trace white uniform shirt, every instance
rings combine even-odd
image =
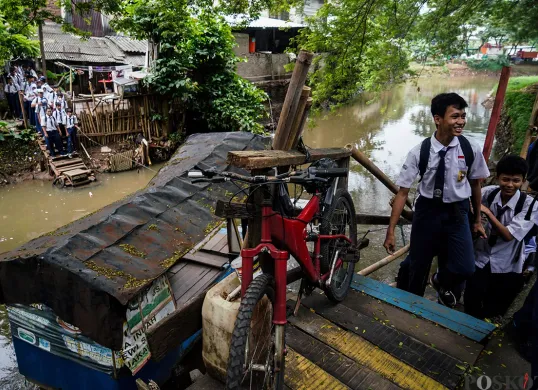
[[[53,103],[53,107],[55,108],[56,107],[56,103],[59,102],[61,103],[61,107],[63,111],[64,110],[67,108],[67,103],[64,97],[60,99],[61,98],[56,97]]]
[[[9,84],[9,83],[5,85],[4,92],[7,93],[17,93],[18,91],[18,89],[16,85],[12,83],[13,84]]]
[[[67,119],[67,115],[65,111],[66,110],[60,109],[62,110],[54,110],[52,114],[52,115],[58,124],[64,124],[65,126],[65,120]]]
[[[37,96],[36,89],[37,91],[37,87],[35,83],[27,83],[26,87],[24,92],[26,100],[31,101]]]
[[[57,123],[55,119],[52,115],[50,116],[44,115],[46,116],[41,116],[41,123],[43,127],[45,127],[47,132],[50,131],[57,131]]]
[[[41,117],[41,116],[45,116],[46,112],[46,109],[48,105],[48,101],[47,99],[43,97],[41,98],[38,96],[33,99],[32,104],[36,104],[35,109],[37,115]],[[37,105],[40,99],[42,103],[42,105],[41,106]]]
[[[78,121],[76,116],[75,115],[71,115],[66,117],[66,124],[65,122],[66,128],[71,128],[78,124]]]
[[[461,201],[467,199],[471,196],[471,189],[468,179],[481,179],[489,177],[489,171],[481,150],[479,146],[473,142],[469,140],[474,154],[474,161],[468,172],[465,159],[458,137],[454,137],[449,145],[449,149],[445,157],[445,180],[443,192],[443,203],[451,203]],[[446,150],[446,146],[442,145],[432,134],[431,141],[431,145],[428,164],[422,180],[419,184],[418,189],[421,196],[432,199],[435,185],[435,177],[440,158],[438,154],[440,150]],[[395,185],[405,188],[410,188],[419,175],[419,166],[421,143],[411,149],[408,155]]]
[[[524,263],[526,257],[525,252],[525,245],[523,241],[526,235],[538,220],[538,201],[533,207],[530,222],[524,219],[533,200],[532,196],[527,196],[522,211],[514,216],[515,208],[521,194],[518,190],[515,195],[506,203],[507,210],[498,218],[501,223],[508,228],[514,239],[510,241],[506,241],[499,235],[494,246],[490,247],[488,243],[488,239],[478,239],[479,241],[475,243],[475,262],[477,267],[482,268],[490,263],[492,273],[508,273],[510,272],[521,273]],[[498,214],[498,210],[502,209],[501,191],[496,195],[489,208],[496,217]],[[488,207],[487,196],[499,186],[487,186],[482,189],[482,204]],[[488,226],[485,226],[486,231],[491,231],[491,224],[488,219]]]

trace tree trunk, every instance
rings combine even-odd
[[[44,46],[43,29],[43,22],[40,22],[38,28],[38,32],[40,48],[41,61],[41,65],[43,76],[47,77],[46,57],[45,54]]]

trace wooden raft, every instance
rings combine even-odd
[[[50,175],[55,177],[54,184],[59,187],[65,187],[67,186],[76,187],[88,184],[96,180],[92,170],[88,168],[81,158],[79,158],[77,152],[72,153],[72,159],[67,156],[61,156],[51,157],[49,152],[47,149],[44,138],[38,135],[37,142],[43,154],[43,157]]]

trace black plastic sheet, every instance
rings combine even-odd
[[[238,150],[260,150],[268,147],[269,139],[244,132],[199,134],[191,136],[145,189],[53,232],[33,240],[13,251],[0,255],[0,298],[4,304],[26,304],[41,303],[47,305],[62,319],[80,328],[82,333],[103,346],[116,350],[121,349],[123,324],[126,304],[207,235],[220,220],[214,216],[214,208],[217,200],[225,200],[238,189],[232,184],[192,184],[186,173],[199,163],[214,167],[219,171],[231,169],[226,163],[227,152]]]

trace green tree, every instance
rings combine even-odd
[[[238,130],[249,131],[258,133],[264,130],[258,122],[265,113],[263,103],[266,99],[266,94],[236,74],[236,64],[239,60],[233,52],[235,41],[229,25],[211,4],[204,2],[193,4],[183,0],[158,0],[148,3],[144,0],[131,1],[125,2],[121,17],[115,21],[114,27],[138,39],[148,39],[159,47],[159,53],[147,82],[150,88],[170,100],[179,99],[190,118],[200,123],[201,129],[228,131]]]

